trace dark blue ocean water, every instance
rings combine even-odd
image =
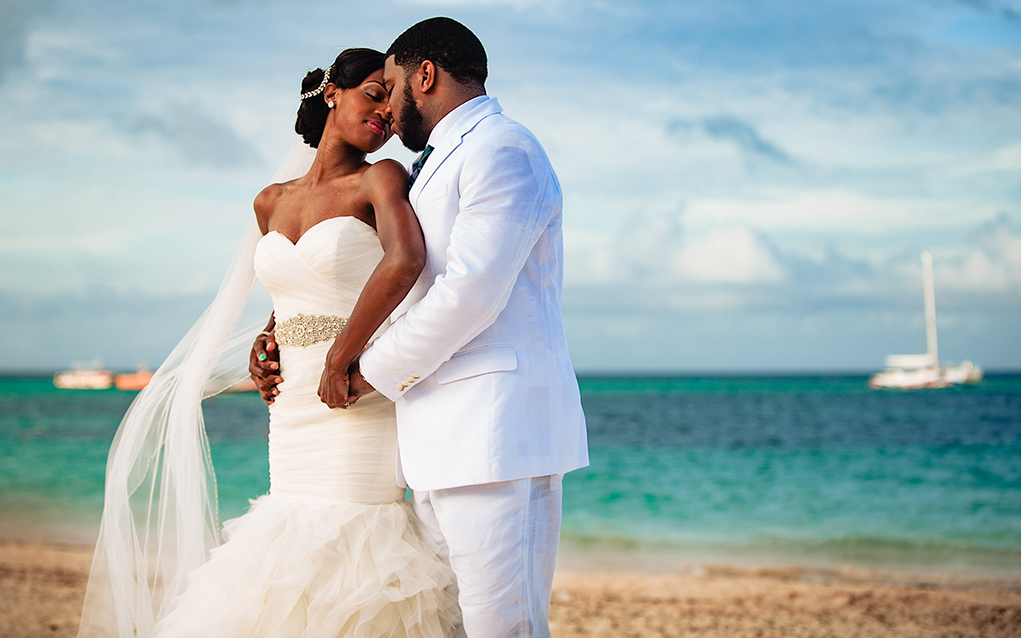
[[[993,375],[977,387],[910,392],[880,392],[867,389],[864,377],[582,377],[583,400],[589,425],[592,465],[566,476],[562,553],[569,557],[613,557],[655,567],[682,562],[786,563],[827,566],[847,563],[876,567],[995,573],[1021,577],[1021,375]],[[115,429],[134,394],[120,391],[60,391],[46,379],[0,379],[0,535],[84,542],[94,537],[99,518],[106,454]],[[248,500],[268,490],[267,414],[257,395],[222,395],[205,406],[224,519],[244,513]]]

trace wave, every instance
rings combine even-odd
[[[647,539],[624,535],[601,535],[565,531],[561,538],[562,551],[569,556],[605,557],[619,561],[631,558],[637,562],[660,561],[664,565],[683,563],[726,564],[776,564],[825,567],[852,565],[870,568],[944,572],[993,574],[1021,577],[1021,547],[1016,536],[1010,538],[995,536],[973,539],[949,540],[886,538],[858,535],[813,539],[767,536],[745,540],[671,539]]]

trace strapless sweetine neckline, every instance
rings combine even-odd
[[[375,236],[377,233],[376,229],[371,226],[366,222],[354,216],[348,215],[343,215],[322,220],[312,225],[299,237],[297,241],[292,241],[284,234],[276,230],[269,230],[260,240],[273,235],[277,236],[294,246],[298,246],[302,241],[316,230],[327,225],[330,222],[334,222],[340,220],[353,220],[357,222],[356,226],[360,226]]]

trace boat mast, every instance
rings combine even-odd
[[[937,339],[932,260],[930,253],[926,250],[922,253],[923,277],[923,285],[926,323],[927,353],[931,359],[933,366],[938,367],[939,363],[937,344]]]

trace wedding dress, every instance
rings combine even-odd
[[[307,346],[280,345],[281,391],[270,409],[269,447],[271,492],[253,502],[249,513],[224,524],[225,543],[211,552],[210,560],[188,574],[186,590],[170,603],[170,610],[155,626],[159,638],[206,636],[225,637],[439,637],[450,636],[458,619],[456,602],[446,589],[454,579],[449,568],[428,550],[414,528],[412,512],[395,480],[396,428],[394,405],[376,392],[346,410],[328,408],[316,394],[332,337]],[[255,251],[255,271],[272,296],[278,328],[291,317],[348,317],[364,284],[383,255],[375,230],[355,217],[337,217],[315,224],[295,243],[273,230],[260,239]]]

